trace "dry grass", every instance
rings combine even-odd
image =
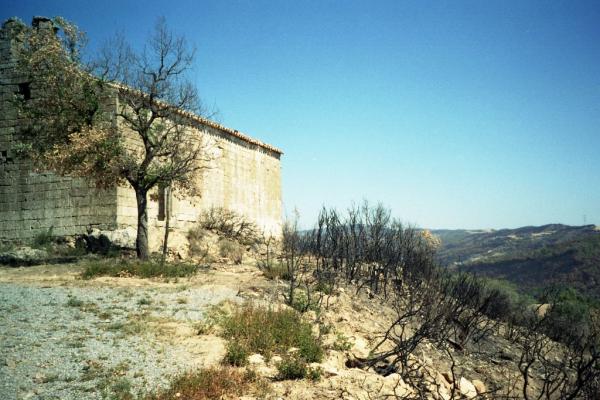
[[[83,279],[91,279],[98,276],[125,277],[135,276],[142,278],[171,278],[188,277],[197,273],[200,268],[198,265],[180,262],[170,263],[162,263],[151,260],[147,261],[120,259],[105,259],[101,260],[96,260],[85,262],[85,269],[81,275]]]
[[[263,395],[268,391],[268,383],[260,379],[255,373],[234,368],[228,367],[214,367],[184,374],[174,379],[170,386],[170,389],[146,396],[144,400],[170,400],[174,399],[197,400],[216,400],[250,394]]]
[[[290,275],[287,267],[283,264],[279,262],[273,262],[269,263],[263,262],[259,262],[258,266],[262,271],[265,277],[270,280],[275,280],[279,279],[289,281],[290,279]]]
[[[239,243],[231,239],[221,238],[218,243],[219,247],[219,252],[220,256],[226,258],[235,264],[241,264],[243,260],[244,253],[245,251],[243,246]]]

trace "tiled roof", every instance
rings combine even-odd
[[[174,109],[178,114],[190,119],[192,121],[221,131],[237,138],[248,143],[261,147],[264,149],[274,152],[278,154],[283,154],[283,151],[275,147],[251,137],[237,130],[229,128],[209,119],[199,116],[194,113],[179,109],[174,107]],[[121,90],[125,90],[131,92],[139,92],[136,90],[121,84],[112,83],[113,86]]]

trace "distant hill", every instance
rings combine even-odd
[[[432,230],[431,232],[440,238],[441,244],[438,257],[441,264],[451,268],[469,271],[492,277],[503,278],[514,283],[527,292],[555,284],[564,284],[575,288],[583,293],[600,299],[600,228],[593,225],[579,226],[570,226],[558,224],[551,224],[537,227],[528,226],[516,229],[488,230]]]

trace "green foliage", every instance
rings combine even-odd
[[[311,299],[304,290],[295,290],[293,301],[289,305],[296,310],[301,313],[305,313],[307,311],[311,310],[317,312],[319,311],[319,306],[318,302]]]
[[[15,243],[7,242],[0,241],[0,253],[5,252],[7,252],[15,249],[16,246]]]
[[[84,303],[83,301],[73,297],[70,297],[66,304],[70,307],[81,307],[85,304]]]
[[[459,268],[482,275],[505,279],[517,285],[520,291],[534,293],[554,285],[561,284],[575,288],[582,293],[600,299],[600,294],[596,284],[600,279],[600,233],[590,226],[576,227],[561,225],[550,225],[539,227],[527,227],[511,230],[504,230],[488,232],[475,232],[459,231],[460,234],[452,233],[448,236],[447,232],[435,232],[442,237],[442,246],[437,255],[438,259],[445,265],[460,264]]]
[[[308,373],[308,367],[306,362],[303,358],[299,357],[290,356],[285,358],[277,365],[278,373],[278,378],[282,380],[292,380],[303,379],[307,377]]]
[[[312,334],[311,325],[301,320],[300,316],[296,311],[287,309],[283,310],[274,310],[249,304],[233,311],[231,315],[224,317],[221,323],[223,330],[223,336],[243,347],[250,353],[259,353],[268,358],[274,353],[285,354],[290,347],[296,347],[300,356],[308,362],[319,362],[323,356],[323,350],[321,344]]]
[[[521,314],[530,305],[534,303],[534,298],[526,294],[521,293],[513,283],[500,279],[487,278],[481,277],[481,284],[485,287],[491,301],[486,313],[491,318],[506,321],[514,321],[519,319],[517,314]]]
[[[548,300],[542,298],[542,301],[550,301],[551,306],[546,315],[545,328],[546,333],[555,340],[567,343],[577,343],[579,339],[587,336],[592,329],[593,321],[593,314],[599,312],[598,300],[581,294],[575,288],[567,287],[568,288],[557,289],[553,292],[553,296]]]
[[[134,400],[135,398],[133,394],[131,393],[132,389],[132,385],[130,380],[124,377],[122,377],[112,384],[110,388],[112,392],[112,398],[116,400]]]
[[[144,298],[140,298],[137,302],[138,305],[142,305],[142,306],[146,305],[150,305],[152,304],[152,300],[151,299],[147,297],[142,297]]]
[[[42,248],[46,247],[52,243],[54,239],[53,231],[53,227],[51,227],[46,231],[41,232],[36,235],[35,236],[33,240],[33,246],[37,248]]]
[[[351,349],[352,348],[352,344],[349,340],[345,335],[341,333],[337,333],[336,338],[336,340],[333,345],[333,349],[339,351],[347,351]]]
[[[116,259],[109,259],[105,260],[97,260],[87,261],[84,270],[80,276],[84,279],[91,279],[98,276],[124,277],[133,276],[143,278],[173,278],[188,277],[196,274],[200,267],[198,265],[180,262],[174,263],[162,263],[155,261],[151,261]]]
[[[226,354],[223,361],[225,364],[238,367],[241,367],[246,365],[248,361],[249,352],[247,347],[237,342],[229,342],[227,346]]]
[[[19,67],[35,88],[30,99],[18,95],[14,103],[23,124],[20,137],[23,142],[18,146],[20,154],[31,159],[36,168],[54,171],[62,175],[86,176],[94,179],[99,186],[112,186],[123,179],[113,173],[113,161],[121,148],[117,144],[116,137],[109,121],[101,107],[104,86],[102,81],[93,77],[90,70],[81,60],[81,53],[86,42],[85,35],[73,24],[61,18],[56,18],[49,23],[53,26],[45,28],[24,27],[17,42],[22,43],[17,49],[16,54]],[[53,27],[57,27],[57,34],[53,34]]]
[[[313,381],[317,381],[321,379],[322,375],[322,370],[319,368],[313,368],[309,367],[305,359],[296,355],[285,356],[281,362],[277,364],[278,375],[277,378],[281,380],[296,380],[308,378]]]
[[[314,368],[310,367],[309,366],[307,378],[313,381],[318,381],[322,378],[323,372],[323,370],[319,367]]]
[[[322,280],[319,280],[315,286],[315,291],[318,291],[326,295],[332,295],[333,291],[333,284]]]

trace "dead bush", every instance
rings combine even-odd
[[[239,243],[233,240],[223,238],[219,240],[219,253],[222,257],[226,258],[237,265],[242,263],[245,250],[243,246]]]
[[[244,216],[234,211],[221,207],[213,207],[204,212],[201,216],[200,221],[200,227],[217,233],[219,236],[234,240],[246,246],[255,245],[260,241],[260,230],[254,223],[250,221]]]
[[[239,369],[228,367],[213,367],[187,373],[175,378],[172,382],[169,389],[145,397],[145,400],[162,400],[178,398],[192,400],[216,400],[226,398],[236,398],[242,395],[253,394],[260,396],[264,395],[269,390],[268,383],[260,379],[256,374],[251,371],[245,372]]]
[[[202,261],[209,261],[210,255],[210,244],[206,242],[207,232],[204,228],[200,227],[194,227],[188,231],[187,236],[188,241],[189,245],[189,255],[194,258],[199,259]]]

